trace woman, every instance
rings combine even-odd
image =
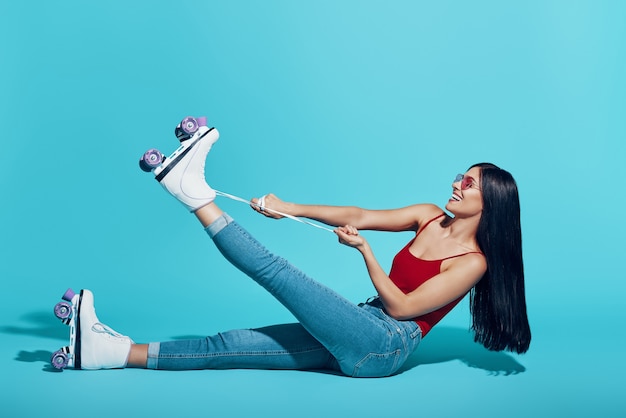
[[[91,291],[85,290],[71,298],[74,311],[68,366],[86,369],[137,367],[164,369],[258,368],[269,369],[330,370],[354,377],[380,377],[395,374],[423,338],[469,291],[475,339],[491,350],[508,350],[520,353],[526,352],[531,342],[525,304],[518,193],[515,182],[509,173],[491,164],[477,164],[454,180],[451,197],[445,207],[452,217],[435,205],[423,204],[392,210],[368,210],[355,207],[340,207],[287,203],[272,195],[252,200],[252,208],[269,218],[280,218],[284,214],[308,218],[333,226],[340,243],[354,248],[361,253],[378,296],[365,303],[355,305],[302,273],[283,259],[270,253],[214,203],[215,193],[205,181],[204,166],[207,154],[219,135],[214,128],[201,127],[179,150],[154,170],[157,179],[166,190],[193,212],[224,256],[234,265],[266,289],[295,316],[298,322],[251,330],[235,330],[202,339],[144,344],[138,344],[101,323],[96,316]],[[396,255],[389,275],[381,268],[366,240],[358,230],[415,231],[417,235]]]

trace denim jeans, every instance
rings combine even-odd
[[[394,374],[417,347],[421,339],[421,330],[414,321],[398,321],[387,315],[379,299],[356,305],[325,286],[311,279],[282,258],[271,253],[225,213],[206,229],[217,247],[227,260],[262,286],[294,315],[298,323],[278,325],[256,329],[234,330],[200,339],[155,343],[149,343],[148,368],[173,370],[194,369],[218,369],[241,368],[268,369],[325,370],[338,371],[351,377],[382,377]]]

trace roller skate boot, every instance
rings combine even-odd
[[[99,369],[122,368],[126,366],[128,356],[130,351],[130,347],[133,342],[129,337],[121,335],[99,321],[95,313],[93,293],[86,289],[77,294],[69,288],[62,297],[63,301],[58,303],[54,309],[54,313],[62,322],[70,327],[70,345],[64,347],[52,354],[51,361],[53,367],[61,370],[68,367],[78,369],[94,370]]]
[[[220,138],[217,129],[207,127],[206,117],[186,117],[176,126],[175,133],[181,144],[179,148],[167,158],[157,149],[147,150],[139,161],[140,168],[147,172],[153,172],[157,181],[172,195],[176,198],[191,212],[212,202],[215,197],[215,191],[207,185],[204,172],[206,157],[212,146]]]

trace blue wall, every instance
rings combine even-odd
[[[186,416],[203,410],[225,416],[244,416],[271,411],[276,416],[320,416],[393,414],[453,416],[471,412],[478,398],[487,402],[482,416],[607,416],[623,415],[623,297],[624,203],[623,179],[626,132],[626,6],[620,1],[431,2],[421,1],[144,1],[2,1],[0,5],[0,188],[1,274],[5,295],[0,323],[3,390],[0,395],[2,416],[39,416],[65,397],[99,417],[112,404],[126,411]],[[205,115],[222,133],[207,162],[207,179],[215,188],[247,198],[272,191],[287,200],[384,208],[423,202],[446,204],[453,176],[475,162],[491,161],[513,172],[520,186],[528,305],[534,339],[530,352],[523,356],[488,353],[471,343],[467,302],[460,306],[425,340],[409,371],[390,379],[360,381],[312,373],[252,371],[168,373],[133,371],[48,373],[47,356],[66,342],[66,332],[50,311],[67,286],[94,290],[100,318],[141,342],[207,334],[236,327],[251,327],[293,320],[287,311],[223,260],[191,216],[136,165],[139,157],[150,146],[169,152],[177,146],[172,127],[185,115]],[[219,203],[272,249],[357,303],[374,293],[358,253],[337,244],[334,235],[288,221],[272,222],[251,212],[245,205],[222,199]],[[366,233],[385,268],[411,234]]]

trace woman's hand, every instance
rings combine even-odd
[[[340,243],[354,248],[360,249],[366,245],[367,241],[361,236],[356,228],[350,225],[345,226],[336,228],[334,231],[338,237]]]
[[[285,202],[280,199],[275,195],[270,193],[260,198],[252,198],[250,205],[252,209],[261,214],[267,217],[275,219],[279,219],[285,217],[273,211],[276,211],[289,214],[289,204]]]

